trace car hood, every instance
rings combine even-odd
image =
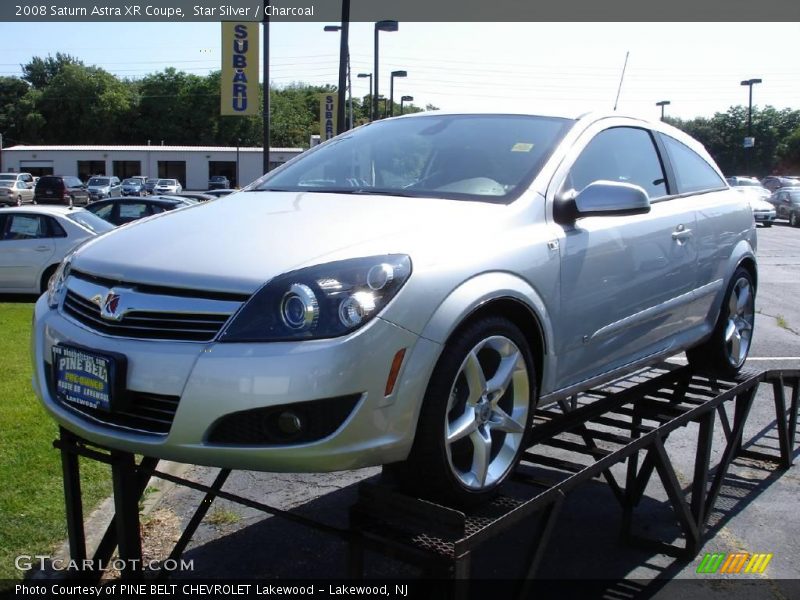
[[[776,208],[772,204],[764,200],[757,198],[749,198],[748,200],[752,210],[773,210]]]
[[[118,229],[87,245],[74,257],[73,268],[96,275],[117,280],[202,290],[252,293],[274,276],[302,267],[341,259],[391,253],[407,253],[415,261],[421,257],[441,254],[443,248],[453,251],[457,245],[468,243],[473,246],[489,236],[509,207],[490,203],[421,198],[293,192],[239,192],[214,203],[205,203],[142,220]]]

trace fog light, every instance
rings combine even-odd
[[[279,415],[277,424],[280,431],[285,434],[290,435],[296,434],[302,430],[303,426],[301,418],[296,414],[290,411],[284,411]]]

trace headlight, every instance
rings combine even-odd
[[[411,273],[411,261],[407,255],[385,255],[339,261],[302,269],[281,275],[271,280],[254,295],[235,316],[221,337],[222,342],[258,342],[329,338],[344,335],[358,329],[378,314],[398,292]]]
[[[70,273],[72,259],[74,253],[70,253],[65,257],[49,280],[47,290],[47,300],[50,308],[57,308],[63,296],[65,289],[65,283]]]

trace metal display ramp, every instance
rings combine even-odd
[[[480,545],[523,527],[530,527],[529,546],[523,571],[518,574],[523,596],[535,585],[536,573],[567,493],[580,485],[602,475],[621,508],[621,536],[624,541],[658,552],[687,559],[696,556],[706,539],[708,521],[734,457],[743,457],[775,463],[781,470],[791,467],[795,450],[800,370],[742,371],[736,378],[724,378],[665,363],[537,411],[521,465],[492,501],[472,510],[459,510],[399,493],[388,479],[360,484],[356,501],[349,508],[349,527],[340,527],[222,490],[231,470],[221,469],[210,486],[158,470],[158,460],[94,445],[63,429],[53,445],[61,451],[70,557],[77,562],[87,558],[80,483],[79,456],[111,465],[115,513],[92,558],[107,563],[114,553],[131,564],[143,564],[138,504],[152,476],[203,492],[203,498],[168,557],[179,559],[216,498],[222,498],[297,523],[348,542],[348,577],[358,578],[364,575],[364,555],[368,549],[420,567],[426,577],[453,578],[457,595],[469,592],[463,583],[482,574],[472,567],[471,558]],[[633,534],[637,508],[653,475],[657,474],[681,530],[682,546]],[[772,387],[779,455],[744,450],[750,443],[743,437],[757,391],[761,384]],[[697,428],[693,476],[685,491],[677,477],[665,444],[672,433],[690,425]],[[711,465],[715,429],[725,440],[720,460]],[[153,575],[128,568],[119,576],[133,580]],[[80,573],[81,578],[99,578],[103,572]]]

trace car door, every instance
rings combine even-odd
[[[673,344],[672,336],[684,328],[685,306],[694,287],[697,251],[693,236],[695,216],[692,206],[681,199],[672,198],[662,159],[651,131],[640,127],[603,125],[602,121],[585,133],[577,145],[581,152],[571,162],[569,158],[556,174],[558,194],[574,194],[593,182],[602,180],[640,185],[648,194],[652,205],[648,214],[622,216],[592,216],[578,219],[574,224],[564,226],[560,242],[561,264],[561,302],[557,338],[557,387],[565,388],[668,348]]]
[[[729,276],[729,259],[734,253],[734,247],[754,224],[752,210],[745,196],[728,188],[719,172],[706,158],[679,140],[663,133],[658,136],[664,146],[675,181],[677,192],[683,200],[693,206],[698,217],[694,237],[697,249],[696,287],[691,303],[687,305],[687,319],[694,325],[705,323],[712,325],[715,317],[710,311],[715,298],[721,294]]]
[[[49,231],[46,218],[42,215],[6,212],[0,244],[0,289],[8,291],[24,291],[34,293],[39,291],[39,279],[41,271],[48,265],[55,251],[55,243]]]
[[[787,191],[777,191],[776,194],[776,199],[775,203],[776,209],[776,216],[779,218],[788,218],[789,213],[789,209],[791,205]]]

